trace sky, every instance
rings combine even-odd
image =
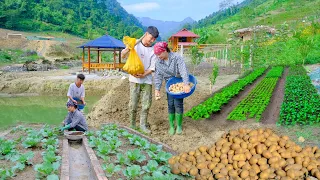
[[[128,13],[135,15],[137,17],[148,17],[156,20],[171,21],[181,21],[186,18],[189,17],[197,21],[219,10],[219,3],[224,0],[118,0],[122,7],[124,7]],[[234,0],[235,5],[237,2],[241,2],[244,0]]]

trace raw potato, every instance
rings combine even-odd
[[[195,166],[199,169],[203,169],[207,168],[207,167],[206,163],[203,162],[196,165],[198,166]]]
[[[201,175],[204,176],[205,176],[211,173],[212,172],[208,169],[201,169],[200,172]]]
[[[168,160],[172,173],[177,174],[184,174],[188,173],[196,179],[242,179],[246,180],[269,179],[303,179],[305,175],[309,174],[320,179],[320,150],[316,147],[307,146],[303,148],[297,145],[286,136],[279,136],[275,134],[269,129],[259,129],[255,130],[245,129],[239,129],[239,131],[233,130],[228,133],[223,134],[221,138],[212,146],[202,146],[194,151],[190,151],[186,153],[182,153],[178,156],[174,156]]]
[[[208,147],[206,146],[200,146],[199,149],[200,152],[206,152],[208,149]]]
[[[191,168],[190,172],[189,170],[190,175],[195,176],[198,174],[198,169],[196,167],[192,167],[194,168]]]
[[[213,169],[212,168],[212,172],[215,174],[218,174],[220,172],[220,168],[216,167]]]
[[[190,150],[189,155],[194,156],[195,155],[195,151],[191,151]]]
[[[270,164],[277,163],[278,162],[280,158],[276,156],[274,156],[272,157],[268,160],[269,165]]]
[[[183,165],[179,165],[179,167],[180,173],[185,174],[187,173],[187,168],[184,166]]]
[[[176,163],[175,158],[173,157],[171,157],[168,161],[169,164],[172,165]]]
[[[212,170],[213,169],[216,167],[216,163],[209,163],[208,165],[208,169]]]
[[[247,170],[243,170],[240,175],[241,178],[247,178],[249,175],[249,171]]]
[[[228,172],[229,171],[225,168],[223,168],[220,170],[220,174],[222,174],[226,176],[227,176]]]
[[[246,160],[246,156],[243,154],[237,154],[233,156],[233,160],[236,161],[245,161]]]
[[[263,171],[260,173],[260,179],[268,179],[269,177],[269,171],[267,170]]]
[[[277,170],[276,173],[278,176],[285,177],[286,176],[286,172],[280,169],[281,170]]]
[[[238,175],[237,171],[232,169],[232,170],[229,171],[228,174],[230,177],[234,178],[238,176]]]
[[[226,167],[227,170],[229,171],[233,169],[233,166],[230,164],[229,163]]]
[[[184,83],[183,82],[179,83],[173,84],[169,86],[169,91],[175,93],[179,93],[184,92]],[[193,83],[189,83],[190,88],[191,88],[195,85]]]
[[[171,172],[174,174],[179,174],[180,172],[179,168],[174,166],[172,170],[171,168]]]
[[[270,151],[266,150],[265,151],[264,150],[262,154],[265,158],[269,158],[268,159],[272,157],[272,153],[271,155]]]

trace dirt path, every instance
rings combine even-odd
[[[270,102],[266,109],[262,115],[262,117],[261,122],[264,124],[275,124],[279,118],[281,106],[284,98],[284,93],[286,77],[288,73],[288,68],[286,68],[283,73],[282,77],[279,79],[270,101]]]

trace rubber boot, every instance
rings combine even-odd
[[[140,118],[140,128],[144,133],[149,134],[152,132],[147,128],[146,124],[147,126],[147,116],[148,118],[147,113],[141,113]]]
[[[175,114],[169,114],[169,123],[170,127],[169,132],[170,135],[174,135],[175,131],[174,128]]]
[[[182,132],[182,126],[183,114],[176,114],[177,125],[176,134],[181,134]]]

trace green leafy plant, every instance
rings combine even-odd
[[[43,148],[45,148],[49,146],[50,145],[56,147],[58,147],[59,142],[58,139],[54,138],[50,138],[48,139],[44,139],[41,141],[42,143]]]
[[[159,165],[157,162],[158,161],[153,160],[149,160],[147,165],[142,167],[143,170],[150,173],[151,172],[152,172],[156,171]]]
[[[14,162],[16,161],[22,164],[32,165],[31,164],[33,163],[30,160],[34,157],[34,153],[32,151],[28,151],[30,152],[27,152],[23,154],[17,154],[14,156],[12,156],[14,157],[10,160]]]
[[[172,180],[170,179],[178,180],[182,180],[186,178],[182,177],[169,173],[165,174],[160,171],[154,171],[152,174],[152,176],[147,175],[143,177],[143,180],[170,180],[168,179]]]
[[[219,72],[219,66],[215,63],[213,63],[213,66],[212,71],[209,77],[210,85],[210,94],[212,91],[212,86],[215,84],[217,76],[218,76]]]
[[[0,178],[2,179],[6,179],[14,177],[15,174],[13,169],[1,169],[0,167]]]
[[[199,45],[194,45],[196,46],[193,46],[190,48],[191,52],[191,62],[193,66],[193,75],[195,72],[195,70],[198,65],[202,62],[204,55],[204,53],[199,50]]]
[[[109,145],[105,143],[98,145],[97,150],[98,150],[98,154],[96,155],[100,156],[103,156],[108,155],[112,151]]]
[[[52,137],[56,137],[58,135],[59,131],[59,129],[57,128],[53,128],[48,125],[44,125],[44,126],[40,131],[41,135],[46,138]]]
[[[106,176],[109,177],[110,177],[116,172],[120,171],[122,169],[120,165],[115,165],[111,163],[112,164],[107,165],[103,164],[102,167],[105,172],[106,172]]]
[[[149,152],[150,151],[154,153],[158,152],[162,150],[162,145],[160,145],[150,144],[149,148]]]
[[[34,147],[38,145],[40,143],[41,139],[40,137],[30,136],[32,137],[28,137],[23,141],[22,146],[26,148],[29,148]]]
[[[139,176],[143,174],[143,171],[142,171],[140,166],[136,165],[134,165],[127,167],[124,171],[123,169],[123,174],[129,179],[135,179],[139,177]]]
[[[138,161],[136,162],[141,162],[145,160],[146,160],[146,156],[142,154],[140,150],[139,149],[136,149],[132,150],[127,151],[127,153],[126,154],[128,158],[131,162]]]
[[[120,164],[120,165],[129,164],[129,161],[125,155],[121,153],[119,153],[115,156],[117,156],[117,158],[116,162]]]
[[[12,154],[15,154],[16,152],[15,146],[16,146],[14,142],[12,140],[8,140],[2,139],[0,137],[0,159],[4,158],[2,157],[4,156]]]
[[[60,166],[60,163],[58,162],[51,163],[49,162],[42,162],[44,163],[35,165],[34,169],[37,173],[37,177],[39,178],[43,178],[48,176],[51,175],[57,174],[57,172]]]
[[[54,151],[46,151],[42,153],[43,158],[44,162],[49,162],[51,163],[56,162],[61,160],[61,156],[56,156],[56,155]]]
[[[163,162],[167,162],[172,156],[173,155],[164,151],[160,151],[160,152],[156,154],[152,152],[148,152],[148,154],[151,158],[155,160],[159,163]]]

